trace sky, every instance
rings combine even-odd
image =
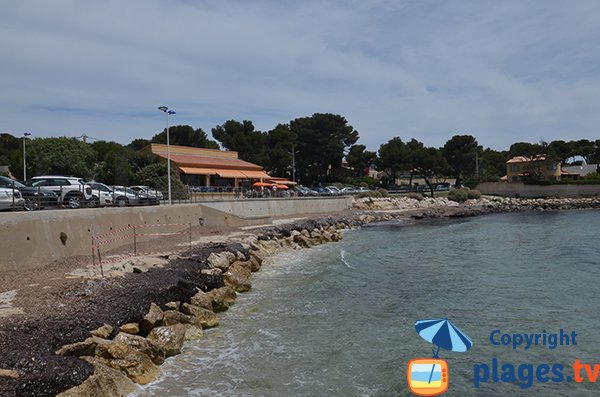
[[[26,131],[37,137],[85,135],[126,144],[137,138],[148,139],[165,128],[165,115],[156,108],[164,104],[177,113],[169,118],[170,125],[189,125],[207,132],[228,120],[250,120],[258,130],[268,131],[278,124],[317,113],[341,114],[360,134],[359,142],[373,151],[392,138],[417,139],[430,146],[440,147],[454,135],[473,134],[482,146],[504,151],[516,141],[600,139],[600,1],[594,0],[366,0],[212,0],[1,0],[0,27],[0,130],[21,137]]]

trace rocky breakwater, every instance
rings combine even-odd
[[[404,196],[404,197],[367,198],[355,199],[354,208],[363,210],[395,212],[399,211],[413,213],[415,218],[428,217],[457,217],[472,216],[490,213],[527,211],[547,211],[600,208],[600,197],[592,198],[545,198],[533,199],[511,198],[491,196],[483,196],[478,199],[471,199],[461,203],[452,201],[445,197],[425,197],[418,199]]]
[[[211,251],[204,261],[209,266],[200,270],[202,274],[223,279],[224,286],[205,292],[199,290],[187,301],[170,301],[163,304],[151,303],[141,321],[127,323],[117,327],[106,324],[90,332],[89,337],[81,341],[64,345],[55,352],[60,356],[76,356],[93,366],[93,374],[79,385],[57,395],[61,397],[90,396],[123,396],[135,390],[136,384],[143,385],[158,379],[161,375],[160,366],[166,358],[179,354],[185,341],[203,337],[203,330],[219,325],[218,313],[226,311],[236,302],[237,294],[251,290],[250,276],[254,272],[259,271],[265,258],[283,249],[299,249],[340,240],[342,229],[355,225],[361,221],[347,219],[336,221],[330,220],[309,222],[293,229],[283,228],[268,229],[265,233],[246,236],[241,241],[240,250]]]

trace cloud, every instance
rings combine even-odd
[[[471,133],[484,145],[505,150],[513,141],[596,138],[600,115],[597,109],[599,87],[600,4],[592,0],[569,3],[557,1],[369,1],[177,1],[153,0],[92,2],[86,0],[12,1],[6,3],[0,16],[0,50],[3,54],[0,81],[0,130],[18,135],[27,130],[38,136],[62,135],[77,136],[85,132],[94,137],[127,143],[136,138],[149,138],[163,128],[163,115],[155,109],[164,104],[178,111],[172,122],[209,130],[229,119],[250,119],[258,129],[267,130],[280,123],[321,111],[342,114],[361,134],[360,141],[373,150],[394,136],[420,139],[429,145],[440,146],[455,133]]]

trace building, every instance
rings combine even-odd
[[[250,184],[254,181],[261,181],[271,179],[262,166],[238,159],[238,152],[213,149],[199,148],[173,145],[169,145],[170,151],[171,166],[176,172],[182,182],[186,185],[194,187],[210,186],[225,187],[237,187],[243,184]],[[157,155],[166,162],[168,157],[167,150],[167,145],[152,143],[140,151],[145,153]]]
[[[531,177],[537,180],[550,181],[557,181],[561,180],[561,177],[571,175],[567,172],[562,173],[560,162],[552,159],[548,159],[544,156],[534,157],[516,156],[506,162],[507,173],[506,178],[506,182],[519,182]]]

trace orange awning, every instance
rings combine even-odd
[[[231,178],[246,179],[246,175],[241,171],[240,170],[222,169],[217,169],[215,170],[218,176],[222,178]]]
[[[217,174],[217,170],[208,168],[186,167],[179,167],[179,170],[185,174],[198,175],[215,175]]]
[[[242,170],[243,174],[248,178],[255,179],[270,179],[271,177],[263,171],[256,171]]]

